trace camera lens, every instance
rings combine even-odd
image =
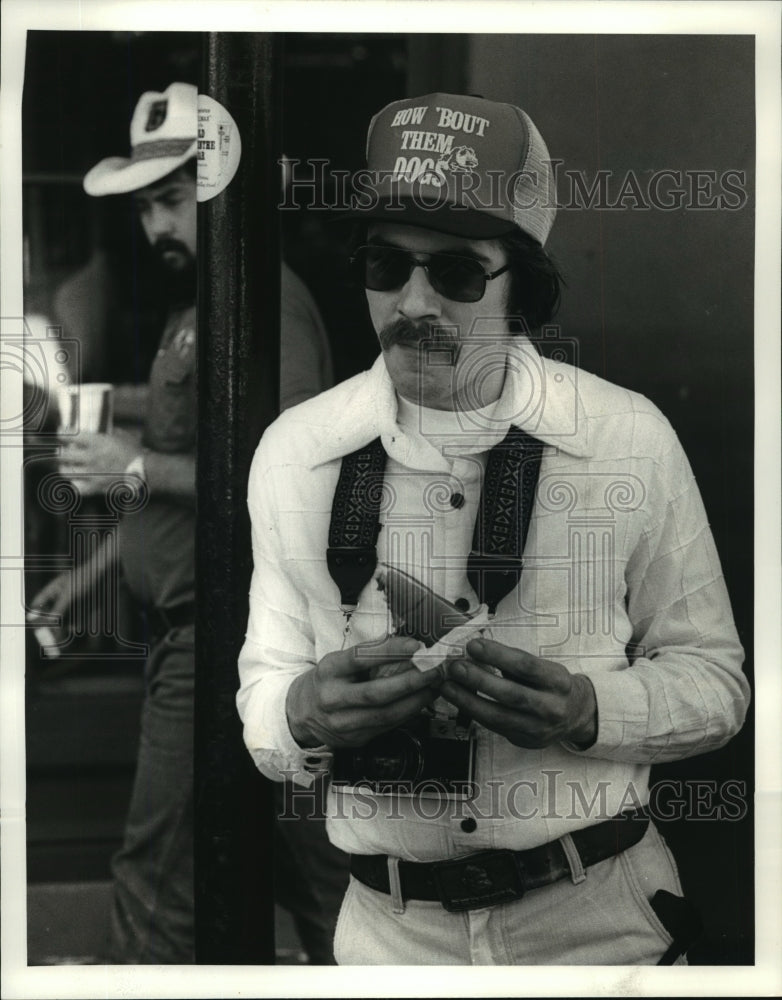
[[[354,752],[355,767],[368,782],[387,782],[414,781],[419,777],[423,769],[423,748],[416,736],[406,730],[396,729],[382,735]]]

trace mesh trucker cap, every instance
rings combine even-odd
[[[348,218],[413,224],[474,239],[497,237],[518,227],[544,245],[556,215],[555,183],[548,151],[539,131],[525,112],[510,104],[494,102],[479,97],[436,93],[391,103],[372,118],[367,139],[367,171],[356,176],[356,188]]]
[[[82,182],[87,195],[100,196],[132,192],[160,180],[196,155],[197,135],[197,88],[191,84],[175,82],[162,92],[145,92],[137,103],[130,125],[131,157],[110,157],[101,161],[86,174]]]

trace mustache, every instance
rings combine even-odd
[[[425,322],[416,323],[402,316],[388,324],[379,331],[378,338],[382,349],[386,350],[395,345],[405,346],[418,344],[424,341],[432,341],[444,346],[457,345],[459,339],[457,329],[439,326]]]
[[[188,258],[191,257],[190,251],[186,245],[177,239],[169,237],[161,237],[153,244],[153,249],[158,256],[162,256],[167,252],[173,252],[178,253]]]

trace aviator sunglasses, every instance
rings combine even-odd
[[[415,267],[424,267],[430,284],[434,291],[452,301],[466,303],[479,302],[485,293],[486,283],[510,269],[508,264],[492,272],[486,272],[478,261],[473,258],[446,253],[420,253],[383,245],[365,245],[357,248],[350,258],[351,265],[366,289],[374,291],[393,291],[405,285]]]

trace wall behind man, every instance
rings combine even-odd
[[[708,511],[747,656],[746,672],[752,674],[753,429],[754,77],[752,36],[472,35],[467,53],[467,89],[486,97],[521,105],[540,128],[553,160],[560,160],[557,197],[562,206],[547,247],[561,264],[568,285],[557,321],[564,341],[573,341],[581,367],[649,396],[672,422],[690,459]],[[654,770],[652,779],[676,781],[686,803],[673,810],[679,819],[660,824],[680,863],[685,889],[705,912],[706,934],[690,958],[714,964],[752,962],[753,879],[751,819],[753,732],[751,721],[725,750]],[[729,782],[743,783],[747,814],[740,822],[714,821],[713,807]],[[619,207],[578,207],[571,175],[577,173],[589,188],[599,171],[608,171],[606,204]],[[686,192],[679,207],[660,208],[677,188]],[[660,183],[658,205],[654,201],[654,176],[672,170]]]

